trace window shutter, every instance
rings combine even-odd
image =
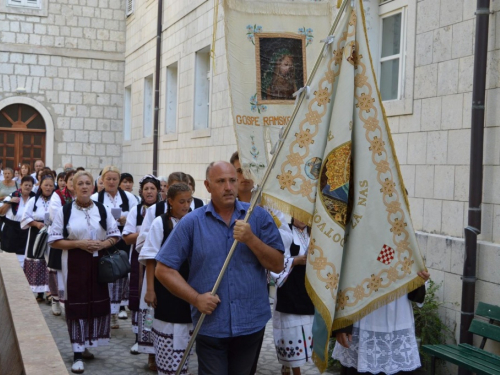
[[[134,12],[134,0],[127,0],[127,4],[126,15],[129,16]]]

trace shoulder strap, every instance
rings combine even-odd
[[[98,208],[101,220],[99,222],[101,226],[104,230],[106,233],[107,229],[107,212],[105,207],[102,203],[93,201],[94,202]]]
[[[102,204],[104,201],[104,196],[105,192],[104,189],[102,190],[98,193],[98,202]]]
[[[173,225],[168,214],[162,214],[161,217],[162,218],[164,237],[163,235],[162,245],[164,244],[169,235],[173,228]]]
[[[71,214],[71,213],[73,202],[69,202],[63,206],[63,237],[66,238],[68,237],[67,225],[68,225]],[[107,231],[107,213],[104,205],[98,202],[94,201],[94,202],[98,208],[101,220],[99,222],[102,228],[106,231]]]
[[[68,237],[67,225],[68,225],[71,214],[72,206],[72,202],[68,202],[70,203],[66,203],[63,207],[63,237],[66,238]]]
[[[195,205],[195,209],[203,207],[203,202],[202,200],[198,198],[194,198]]]
[[[40,196],[36,196],[35,194],[34,206],[33,207],[33,212],[37,211],[37,202]]]
[[[161,201],[157,203],[155,207],[155,217],[157,217],[165,213],[165,201]]]
[[[118,193],[119,193],[121,197],[122,203],[120,206],[121,207],[123,212],[127,212],[130,210],[129,201],[127,196],[125,192],[120,188],[118,188]]]
[[[143,204],[141,203],[140,202],[137,206],[136,227],[142,225],[144,218],[142,215],[142,210]]]

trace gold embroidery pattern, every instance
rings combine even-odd
[[[328,274],[336,274],[335,265],[329,262],[322,249],[315,243],[311,245],[308,258],[316,272],[317,279],[325,283],[325,288],[329,289],[332,297],[336,302],[336,311],[355,306],[364,299],[388,287],[395,282],[404,278],[412,272],[411,268],[414,262],[412,250],[409,243],[410,234],[407,230],[407,220],[393,174],[389,161],[389,155],[383,137],[384,133],[378,119],[379,113],[377,106],[381,105],[378,101],[378,95],[369,82],[369,78],[366,74],[367,70],[366,59],[360,53],[359,45],[356,41],[352,46],[349,42],[351,53],[346,57],[358,72],[355,76],[355,104],[359,118],[362,122],[365,130],[365,136],[372,154],[372,161],[377,172],[377,178],[383,197],[383,201],[388,214],[387,219],[391,227],[391,231],[397,254],[397,262],[375,274],[363,280],[357,285],[340,290],[333,288],[327,284],[327,277],[323,276],[328,268]],[[350,24],[356,26],[356,19],[354,11]],[[330,178],[335,182],[335,173],[331,173]]]
[[[310,146],[314,143],[314,139],[318,134],[323,118],[327,113],[327,103],[329,103],[336,79],[340,73],[340,68],[342,63],[345,45],[347,37],[355,35],[355,21],[349,33],[343,33],[342,37],[338,40],[333,56],[329,61],[326,73],[320,80],[317,87],[314,91],[314,98],[308,103],[308,110],[303,121],[299,124],[299,130],[295,135],[295,139],[290,145],[288,150],[289,154],[281,166],[280,173],[276,177],[280,184],[280,188],[287,191],[293,195],[299,195],[306,198],[313,204],[316,199],[316,183],[311,181],[302,168],[310,157]],[[351,17],[351,21],[356,19]]]

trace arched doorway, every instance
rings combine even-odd
[[[4,167],[18,168],[21,164],[27,164],[33,167],[35,161],[40,159],[45,161],[46,126],[42,115],[34,108],[28,105],[20,103],[5,106],[0,112],[0,160],[2,160]]]

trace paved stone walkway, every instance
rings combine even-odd
[[[155,374],[147,369],[147,362],[148,356],[144,354],[138,355],[131,355],[129,351],[134,342],[135,337],[131,330],[131,322],[130,318],[126,320],[119,320],[121,328],[112,330],[110,345],[97,348],[90,350],[95,356],[95,360],[85,361],[85,374],[105,375],[118,374],[122,375],[143,374]],[[57,317],[52,314],[50,306],[44,303],[39,305],[64,360],[70,374],[73,356],[64,315]],[[273,342],[271,320],[266,327],[265,337],[258,364],[257,375],[279,375],[281,367],[276,358],[275,348]],[[313,364],[308,364],[302,368],[302,375],[315,375],[320,373]],[[197,360],[194,350],[190,360],[189,370],[192,375],[197,375]],[[337,374],[334,372],[327,372],[324,374]]]

